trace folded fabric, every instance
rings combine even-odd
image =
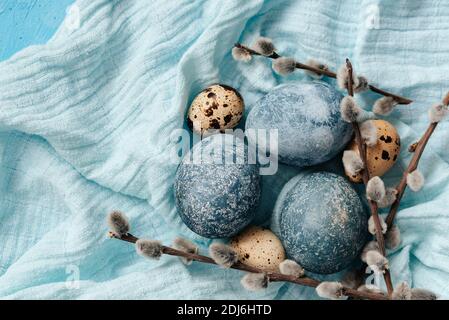
[[[209,84],[219,82],[238,88],[245,99],[247,109],[268,90],[281,82],[308,81],[301,71],[281,79],[272,72],[269,59],[257,58],[247,65],[233,61],[230,51],[235,41],[250,43],[259,35],[273,38],[279,51],[303,61],[314,56],[335,68],[349,56],[357,70],[375,84],[415,100],[415,104],[398,107],[388,119],[399,131],[403,144],[400,160],[385,178],[386,185],[395,185],[410,157],[405,147],[418,139],[428,124],[427,108],[442,97],[447,90],[449,43],[445,40],[449,27],[449,5],[435,0],[417,2],[377,0],[355,1],[247,1],[79,0],[75,3],[80,17],[79,26],[74,28],[69,15],[48,44],[28,47],[0,65],[0,267],[0,298],[89,298],[110,299],[205,298],[228,299],[239,298],[296,299],[317,298],[313,289],[273,283],[266,291],[255,293],[245,291],[240,284],[241,273],[199,264],[185,266],[173,257],[162,257],[160,261],[148,261],[138,256],[129,244],[107,239],[106,214],[115,208],[128,213],[135,235],[157,239],[169,244],[178,233],[196,241],[204,254],[210,240],[195,235],[183,225],[175,210],[172,186],[177,165],[171,160],[178,147],[174,131],[185,127],[185,112],[194,96]],[[407,190],[397,218],[403,237],[400,248],[391,254],[391,268],[394,285],[406,280],[412,285],[432,290],[444,297],[449,297],[449,215],[445,205],[449,199],[448,140],[449,126],[447,121],[439,125],[426,150],[420,166],[427,182],[423,190],[416,194]],[[296,169],[281,167],[277,177],[265,177],[264,198],[259,214],[269,216],[277,192]],[[377,96],[367,93],[359,101],[369,108]]]

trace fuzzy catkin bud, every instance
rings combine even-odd
[[[348,174],[353,176],[359,173],[364,168],[363,161],[360,157],[358,153],[352,150],[347,150],[343,152],[343,156],[342,160],[345,170]]]
[[[356,81],[357,85],[354,85],[354,92],[357,93],[363,92],[369,89],[369,85],[368,80],[366,77],[362,76],[358,76]]]
[[[130,226],[129,222],[127,218],[122,212],[118,211],[113,211],[108,215],[107,220],[108,225],[112,232],[115,236],[121,237],[127,234],[128,234],[129,230],[130,230]]]
[[[381,208],[385,208],[390,206],[396,201],[398,192],[396,188],[393,188],[389,187],[391,188],[386,188],[386,192],[384,197],[381,200],[377,201],[378,207]]]
[[[156,259],[156,260],[160,258],[162,254],[162,244],[158,241],[154,240],[138,239],[135,244],[137,253],[142,256],[148,258],[152,259]]]
[[[302,277],[304,274],[304,270],[299,264],[292,260],[287,259],[280,263],[279,267],[281,274],[297,277]]]
[[[360,126],[360,130],[361,136],[364,142],[368,147],[375,147],[378,141],[377,136],[377,128],[373,120],[368,120],[363,122]]]
[[[250,291],[258,291],[267,288],[268,284],[268,278],[266,274],[262,273],[248,273],[241,279],[241,283],[244,288]]]
[[[346,64],[343,64],[339,69],[336,76],[337,80],[337,84],[341,90],[347,90],[348,88],[349,78],[348,69]],[[360,78],[353,72],[352,76],[353,80],[353,88],[356,88],[360,86]],[[361,79],[366,81],[366,78]]]
[[[367,253],[370,251],[378,251],[379,253],[380,249],[378,243],[375,241],[371,241],[367,243],[363,249],[361,255],[361,260],[366,263],[367,263]]]
[[[339,282],[322,282],[316,287],[316,291],[317,293],[320,297],[335,300],[341,300],[339,299],[345,298],[343,294],[343,285]]]
[[[411,288],[411,300],[437,300],[438,298],[438,296],[434,293],[428,290],[424,289],[417,288],[413,288],[412,290]]]
[[[370,179],[367,184],[366,189],[366,195],[369,200],[376,201],[380,201],[386,194],[385,186],[384,183],[380,177],[376,176]]]
[[[381,274],[385,273],[388,268],[389,270],[389,262],[387,258],[382,255],[379,251],[371,250],[366,253],[366,262],[369,267],[376,273]]]
[[[272,63],[272,67],[274,71],[278,74],[282,76],[285,76],[295,71],[296,66],[296,62],[293,58],[285,57],[279,57],[281,58],[274,59]]]
[[[441,104],[435,104],[437,105],[433,105],[429,110],[429,119],[431,123],[437,123],[443,120],[447,116],[449,112],[448,110],[448,106]]]
[[[414,171],[407,174],[406,182],[407,180],[407,185],[412,191],[416,192],[420,190],[423,186],[425,181],[424,177],[420,171],[419,170],[416,170]]]
[[[394,107],[398,104],[396,100],[394,98],[387,96],[388,97],[384,97],[380,98],[374,103],[373,110],[374,113],[380,115],[388,115],[393,111]]]
[[[198,247],[193,243],[185,239],[177,237],[174,241],[174,248],[187,253],[193,254],[197,254],[198,252]],[[182,257],[180,257],[180,259],[184,264],[189,265],[192,263],[192,260],[188,258]]]
[[[364,111],[357,104],[354,98],[350,96],[345,96],[341,101],[340,106],[340,110],[342,119],[347,122],[351,123],[354,122],[358,122],[362,118]]]
[[[237,47],[233,47],[232,52],[232,57],[237,61],[248,62],[252,59],[252,55],[246,50],[243,48]]]
[[[252,48],[254,50],[260,54],[264,56],[268,56],[272,55],[275,51],[275,48],[273,43],[271,39],[269,38],[263,37],[259,37],[255,42]]]
[[[238,261],[238,255],[236,251],[234,249],[227,245],[220,243],[214,243],[209,246],[209,253],[212,259],[219,265],[226,268],[230,268],[233,265]]]
[[[392,295],[392,299],[395,300],[411,300],[412,296],[412,292],[407,282],[404,282],[396,286]]]

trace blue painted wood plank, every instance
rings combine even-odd
[[[26,47],[35,44],[42,44],[47,42],[55,32],[65,17],[68,6],[74,2],[74,0],[0,0],[0,61],[7,59],[17,52]]]

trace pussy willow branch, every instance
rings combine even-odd
[[[402,104],[406,105],[412,103],[413,101],[409,99],[389,92],[369,84],[369,89],[374,92],[384,96],[388,96],[393,98],[398,104]],[[298,62],[296,62],[296,68],[310,71],[327,76],[333,78],[337,76],[335,72],[329,70],[325,70],[317,68]],[[252,55],[263,56],[251,48],[246,46],[239,43],[236,43],[234,46],[245,50]],[[275,52],[271,55],[266,58],[275,59],[282,57],[278,53]]]
[[[359,124],[355,120],[352,124],[355,135],[355,140],[357,144],[358,148],[363,164],[362,176],[365,186],[367,186],[370,176],[367,164],[366,147],[362,140]],[[385,249],[385,242],[384,237],[382,233],[382,229],[378,212],[378,207],[376,201],[368,200],[369,205],[372,217],[375,224],[376,230],[376,239],[378,243],[380,251],[383,256],[386,256]],[[349,59],[346,59],[346,64],[348,71],[348,88],[347,88],[349,96],[354,96],[353,83],[353,68],[351,63]],[[384,278],[386,285],[389,296],[393,293],[393,287],[391,279],[391,276],[387,268],[384,274]]]
[[[389,230],[392,227],[404,193],[407,186],[407,175],[417,169],[420,160],[426,146],[430,138],[437,127],[438,123],[430,123],[427,129],[419,141],[412,145],[412,147],[410,151],[414,152],[413,156],[408,166],[404,172],[400,181],[397,187],[397,197],[395,201],[392,205],[386,219],[386,222]],[[443,99],[443,104],[447,106],[449,105],[449,91]]]
[[[304,286],[316,288],[321,282],[312,278],[304,277],[300,278],[273,272],[265,272],[260,269],[246,265],[240,262],[238,262],[231,266],[232,269],[253,273],[265,273],[267,276],[270,282],[289,282]],[[197,262],[217,265],[213,259],[209,257],[197,254],[189,253],[166,246],[162,246],[162,253],[168,255],[186,258]],[[378,300],[390,300],[387,296],[380,294],[358,291],[352,288],[344,287],[343,290],[343,295],[359,299]],[[122,238],[116,237],[113,233],[109,233],[111,237],[120,240],[131,243],[136,243],[138,238],[130,234],[120,237]]]

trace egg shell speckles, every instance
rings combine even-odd
[[[243,231],[243,232],[232,239],[230,246],[239,254],[239,261],[247,265],[269,272],[278,272],[280,263],[285,260],[285,251],[280,240],[278,238],[271,230],[256,226],[251,226]]]
[[[234,128],[239,122],[244,111],[244,102],[242,97],[236,89],[222,84],[216,84],[205,89],[196,96],[189,109],[187,119],[189,127],[195,132],[200,134],[206,130],[215,129],[224,130]]]
[[[343,96],[336,89],[325,83],[315,82],[283,84],[273,89],[255,104],[248,115],[246,122],[246,129],[278,129],[278,152],[280,162],[299,167],[309,166],[325,162],[338,154],[347,144],[351,138],[352,132],[352,126],[341,119],[340,108],[340,102]],[[248,133],[248,139],[250,143],[256,143],[255,136]]]
[[[400,138],[394,126],[385,120],[372,120],[377,128],[377,144],[372,147],[367,147],[367,166],[371,176],[382,176],[393,167],[400,153],[401,145]],[[352,182],[358,183],[362,183],[362,174],[352,175],[345,173]],[[358,147],[354,140],[349,144],[348,149],[353,150],[359,155]]]
[[[200,235],[209,238],[221,238],[230,237],[236,234],[249,224],[254,217],[256,208],[259,202],[260,194],[260,179],[258,165],[247,164],[244,148],[235,148],[236,144],[240,146],[243,142],[238,138],[228,134],[215,134],[197,143],[183,159],[177,170],[174,186],[175,200],[177,210],[182,220],[191,230]],[[194,159],[201,159],[193,163],[189,161],[193,153]]]
[[[305,171],[290,180],[285,186],[277,200],[272,220],[271,228],[278,236],[283,244],[288,256],[297,262],[307,270],[315,273],[328,274],[340,271],[351,264],[359,255],[368,237],[368,216],[363,207],[361,200],[349,182],[344,178],[335,174],[326,172],[315,172]]]

